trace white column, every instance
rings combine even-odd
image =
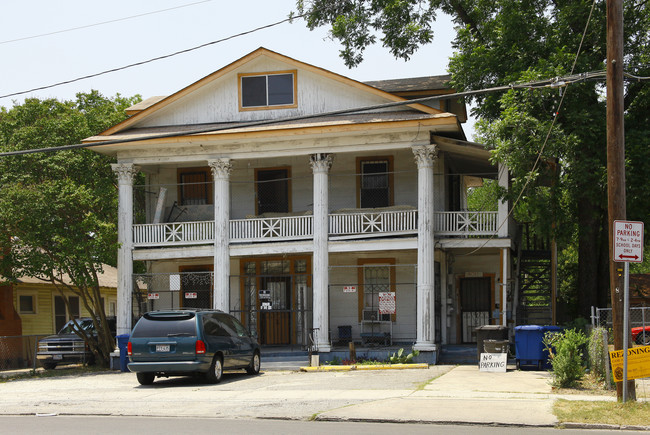
[[[230,199],[230,182],[229,182],[232,166],[229,159],[216,159],[207,161],[212,170],[214,185],[214,250],[213,308],[229,313],[230,309],[230,262],[229,239]]]
[[[117,268],[118,272],[117,281],[117,335],[130,334],[132,326],[133,257],[132,255],[133,243],[133,181],[138,169],[131,163],[119,163],[111,165],[118,178],[118,246]]]
[[[497,219],[498,237],[501,238],[507,238],[509,235],[509,219],[508,215],[509,211],[509,201],[499,200],[498,205]],[[508,189],[509,187],[509,172],[507,167],[499,162],[498,169],[498,183],[501,188]]]
[[[503,248],[502,253],[503,257],[502,276],[502,301],[501,305],[502,319],[502,326],[507,326],[507,285],[508,281],[509,249],[507,248]]]
[[[437,157],[437,148],[433,145],[412,147],[418,169],[418,238],[416,308],[417,317],[416,322],[416,342],[413,348],[423,351],[435,351],[435,306],[434,290],[435,270],[434,247],[434,162]]]
[[[328,173],[333,161],[333,156],[326,154],[316,154],[309,157],[313,173],[313,280],[313,328],[317,330],[316,334],[317,338],[316,344],[320,352],[327,352],[331,350],[329,339],[329,263],[328,240]]]

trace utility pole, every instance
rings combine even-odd
[[[624,312],[624,287],[623,264],[614,261],[613,229],[615,220],[626,220],[625,163],[624,126],[623,47],[623,0],[607,0],[607,157],[608,210],[610,259],[610,283],[613,323],[614,345],[615,350],[623,349],[623,334],[630,334],[630,331],[623,331],[623,322],[624,316],[629,314]],[[636,400],[635,381],[628,381],[626,399]],[[619,401],[623,400],[623,382],[618,382],[617,387],[617,397]]]

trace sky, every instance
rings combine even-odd
[[[114,0],[101,2],[84,0],[23,0],[4,3],[0,22],[0,96],[24,91],[129,65],[222,39],[285,19],[295,8],[295,0]],[[447,74],[448,59],[452,53],[451,42],[455,33],[450,18],[440,14],[434,26],[434,41],[416,52],[409,61],[397,60],[380,44],[367,48],[362,65],[352,69],[347,68],[339,56],[340,44],[328,38],[327,27],[310,31],[301,19],[234,38],[186,53],[96,77],[17,96],[0,98],[0,105],[8,108],[23,101],[25,97],[74,99],[76,93],[96,90],[107,96],[140,94],[143,98],[171,94],[259,48],[264,47],[296,59],[360,81]],[[473,119],[464,126],[468,137],[473,129]]]

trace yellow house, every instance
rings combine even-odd
[[[89,315],[80,298],[70,291],[63,292],[69,300],[69,309],[59,291],[54,285],[35,278],[25,277],[13,286],[14,307],[22,322],[22,335],[36,335],[56,333],[69,320],[74,317],[84,317]],[[116,293],[117,283],[117,269],[109,266],[104,266],[104,273],[99,276],[100,290],[106,315],[115,316],[117,299]]]

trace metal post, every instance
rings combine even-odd
[[[625,403],[628,396],[628,353],[629,323],[629,262],[624,262],[624,304],[623,327],[623,397],[622,401]]]

